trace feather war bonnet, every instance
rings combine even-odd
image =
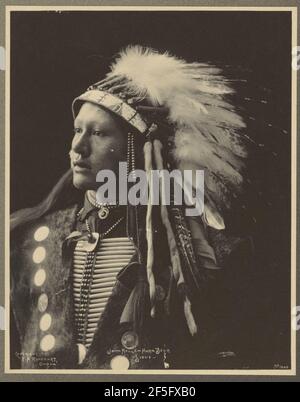
[[[236,198],[242,188],[243,180],[242,174],[247,154],[241,130],[245,128],[245,123],[230,101],[230,95],[234,93],[230,80],[223,77],[221,69],[207,63],[190,63],[166,53],[161,54],[151,49],[138,46],[129,46],[118,55],[105,79],[93,85],[89,90],[96,89],[106,91],[126,101],[126,106],[131,105],[134,110],[139,112],[144,108],[139,105],[148,105],[148,110],[152,107],[156,112],[160,109],[166,111],[166,121],[174,127],[174,148],[172,153],[178,169],[203,169],[205,173],[205,204],[203,217],[208,225],[217,229],[224,229],[224,222],[222,216],[222,211],[229,209],[232,199]],[[136,123],[137,128],[141,127]]]

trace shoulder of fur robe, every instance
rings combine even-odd
[[[245,254],[245,258],[249,258],[253,253],[253,246],[252,242],[251,237],[243,236],[238,236],[232,235],[225,230],[217,230],[207,226],[204,224],[202,218],[197,216],[198,217],[187,217],[187,221],[189,225],[190,229],[195,228],[198,224],[199,230],[191,230],[192,239],[194,236],[198,237],[198,232],[201,232],[203,236],[208,243],[213,249],[216,257],[217,264],[221,267],[227,266],[228,262],[233,260],[235,255],[242,250]]]
[[[78,205],[73,206],[52,212],[34,221],[25,224],[14,230],[11,234],[11,276],[15,279],[23,277],[27,273],[27,267],[31,274],[34,268],[45,266],[49,267],[53,266],[51,259],[61,257],[61,246],[66,237],[71,233],[76,223],[76,216],[78,209]]]
[[[47,214],[35,221],[31,222],[19,227],[12,232],[11,239],[10,272],[11,286],[11,295],[12,307],[19,335],[21,338],[25,335],[27,325],[34,310],[37,310],[37,301],[39,296],[43,293],[47,293],[49,301],[65,288],[68,278],[68,268],[62,264],[62,246],[63,242],[73,229],[76,222],[77,204],[73,206]]]
[[[230,234],[225,230],[217,230],[209,228],[208,234],[210,242],[215,251],[219,264],[227,268],[231,265],[231,266],[236,265],[237,259],[244,266],[248,266],[254,255],[254,250],[253,241],[251,236],[235,236]]]
[[[11,233],[11,247],[12,251],[21,246],[31,241],[36,241],[38,242],[45,237],[45,231],[43,234],[41,229],[39,233],[38,230],[47,226],[49,230],[49,232],[54,231],[59,237],[63,237],[68,235],[69,228],[75,226],[76,215],[79,209],[78,205],[76,204],[63,209],[56,210],[47,214],[36,220],[31,221],[20,226],[15,229]]]

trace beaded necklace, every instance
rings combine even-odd
[[[86,247],[87,252],[81,281],[80,286],[80,300],[79,313],[77,316],[76,324],[77,324],[78,337],[81,343],[84,344],[86,343],[87,330],[88,322],[88,311],[90,300],[91,287],[93,280],[96,252],[96,247],[99,241],[100,241],[111,232],[123,221],[124,217],[120,217],[117,221],[110,226],[106,231],[100,234],[92,231],[87,219],[85,221],[86,228],[88,232],[88,241]],[[77,213],[79,217],[83,209]]]

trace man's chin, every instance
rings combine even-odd
[[[94,189],[95,187],[95,182],[84,177],[80,177],[81,175],[74,174],[73,177],[73,183],[74,187],[80,190],[87,190]]]

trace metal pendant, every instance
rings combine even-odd
[[[109,208],[106,206],[101,206],[98,212],[98,215],[99,219],[103,220],[107,218],[109,214]]]
[[[139,341],[138,336],[135,332],[131,331],[127,331],[122,335],[121,342],[124,348],[131,350],[135,349],[138,345]]]

